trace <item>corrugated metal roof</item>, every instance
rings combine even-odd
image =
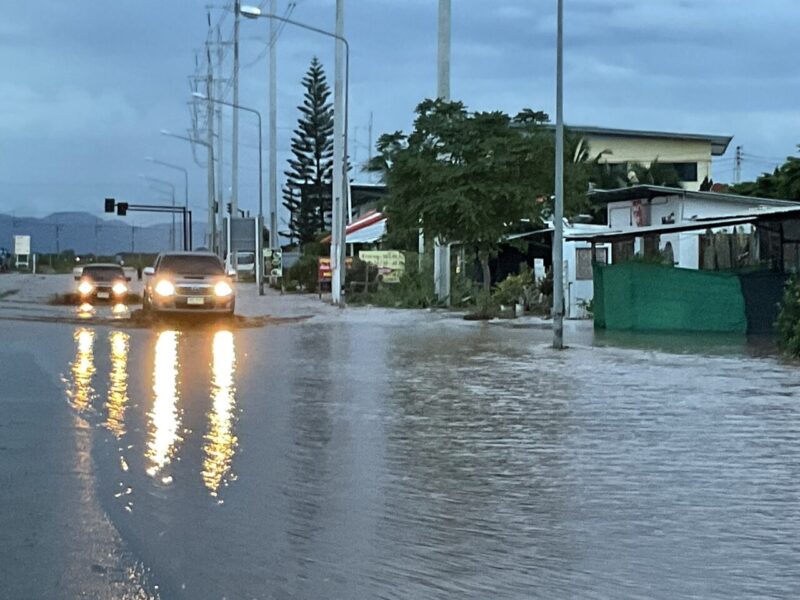
[[[691,231],[695,231],[767,221],[783,220],[789,218],[800,218],[800,204],[792,207],[773,207],[758,209],[754,209],[744,212],[721,216],[697,218],[689,222],[677,224],[647,226],[623,230],[615,230],[609,229],[605,232],[564,234],[565,240],[594,242],[599,243],[621,241],[651,235],[677,233]]]
[[[775,199],[716,192],[694,191],[655,185],[637,185],[635,186],[606,190],[594,189],[588,195],[591,201],[600,204],[621,201],[643,199],[651,199],[656,197],[677,196],[699,200],[707,200],[742,203],[760,206],[800,206],[796,201]]]

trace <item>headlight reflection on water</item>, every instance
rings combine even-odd
[[[95,334],[93,330],[85,328],[78,328],[73,335],[76,345],[76,354],[75,359],[71,365],[71,373],[72,377],[70,389],[67,390],[67,394],[74,409],[79,412],[83,412],[89,407],[94,396],[94,389],[92,385],[92,379],[95,372],[94,353]]]
[[[153,380],[154,403],[149,415],[149,437],[146,454],[150,464],[146,472],[153,477],[157,476],[172,459],[176,445],[180,440],[179,432],[180,422],[178,407],[179,394],[178,389],[178,372],[179,368],[178,351],[178,332],[169,330],[160,332],[156,341]],[[164,476],[162,482],[167,483],[171,482],[171,477]]]
[[[114,331],[109,334],[109,340],[111,348],[111,368],[109,378],[109,387],[106,405],[107,415],[105,426],[119,439],[125,432],[124,418],[128,402],[128,380],[127,367],[129,344],[129,335],[121,331]]]
[[[237,439],[233,431],[233,426],[236,400],[234,378],[236,363],[234,339],[232,332],[223,330],[214,334],[212,350],[212,370],[211,393],[212,406],[209,415],[209,429],[205,437],[203,470],[202,474],[204,482],[211,495],[216,497],[219,490],[230,470],[232,461],[237,445]]]

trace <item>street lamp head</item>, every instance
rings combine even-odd
[[[160,129],[160,134],[163,135],[172,135],[172,132],[168,130],[164,129],[162,129],[161,131]]]
[[[199,92],[193,92],[192,95],[195,98],[203,100],[207,100],[208,99],[207,96]]]
[[[150,162],[154,162],[155,160],[154,158],[150,156],[146,156],[145,158],[144,156],[144,160]]]
[[[239,10],[240,14],[248,18],[254,19],[260,17],[262,13],[261,9],[255,6],[246,5],[242,5]]]

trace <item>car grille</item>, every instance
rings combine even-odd
[[[209,286],[176,286],[176,294],[182,296],[213,296],[213,287]]]

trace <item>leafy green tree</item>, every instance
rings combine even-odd
[[[537,223],[548,201],[553,189],[553,133],[541,126],[547,119],[546,114],[527,110],[513,119],[501,112],[468,112],[463,103],[438,100],[425,100],[417,106],[413,132],[408,135],[398,132],[381,136],[377,145],[378,153],[368,168],[379,171],[388,188],[387,209],[391,231],[408,233],[422,227],[428,239],[437,237],[446,242],[458,242],[477,249],[483,270],[484,288],[488,290],[490,283],[489,258],[495,253],[502,238],[516,224],[525,219]],[[576,202],[583,202],[586,188],[580,176],[574,178],[581,192],[568,194]]]
[[[315,56],[302,82],[305,89],[303,104],[297,107],[301,114],[291,142],[292,157],[288,160],[290,169],[285,171],[286,181],[283,192],[283,204],[291,213],[288,236],[302,245],[314,241],[325,228],[324,214],[331,209],[331,190],[333,155],[333,109],[329,100],[331,92],[321,63]]]
[[[744,182],[730,186],[731,191],[738,194],[768,198],[784,199],[800,201],[800,158],[789,156],[782,166],[776,168],[772,173],[764,173],[752,182]]]

